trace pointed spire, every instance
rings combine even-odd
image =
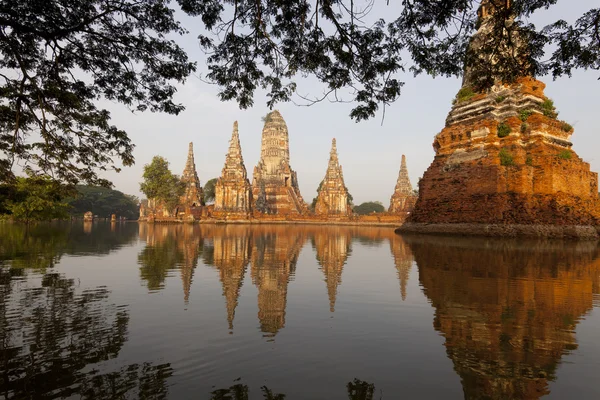
[[[402,155],[401,164],[396,186],[394,191],[406,194],[413,194],[413,189],[409,177],[406,163],[406,159],[405,155]]]
[[[228,159],[234,159],[236,164],[243,164],[243,161],[240,141],[238,127],[238,123],[236,120],[233,125],[232,137],[230,141],[229,150],[227,156]]]

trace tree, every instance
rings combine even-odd
[[[200,46],[207,51],[208,78],[221,87],[220,96],[222,100],[236,100],[242,109],[252,106],[254,92],[258,87],[267,89],[269,108],[278,102],[290,100],[297,89],[294,80],[296,76],[312,76],[325,85],[325,95],[306,99],[310,104],[327,99],[349,101],[356,103],[350,115],[356,121],[372,117],[381,105],[385,106],[396,100],[403,84],[397,77],[398,72],[407,70],[415,74],[427,73],[432,75],[461,76],[465,65],[477,68],[481,76],[476,80],[483,86],[490,85],[496,77],[508,82],[522,76],[552,73],[555,77],[570,73],[573,68],[600,69],[600,55],[599,34],[600,8],[591,9],[571,25],[561,20],[540,29],[530,22],[528,18],[539,10],[549,8],[559,0],[512,0],[506,8],[507,0],[485,0],[492,19],[489,40],[483,41],[477,51],[485,57],[474,56],[467,51],[473,33],[478,27],[477,11],[482,0],[457,0],[441,1],[407,0],[392,2],[368,2],[362,6],[351,0],[303,1],[284,0],[182,0],[183,11],[201,16],[208,32],[199,36]],[[544,46],[555,45],[553,53],[545,58]],[[523,40],[514,40],[517,33]],[[496,62],[487,62],[491,56]]]
[[[178,176],[172,173],[169,168],[169,164],[166,159],[160,156],[154,156],[151,163],[144,166],[143,181],[140,185],[140,189],[148,198],[165,205],[166,209],[170,211],[176,207],[180,198],[184,193],[185,187]]]
[[[205,202],[214,202],[215,198],[215,190],[217,179],[218,178],[213,178],[206,182],[206,183],[203,189],[204,198]]]
[[[383,205],[379,202],[366,202],[354,207],[353,210],[356,213],[360,215],[364,215],[374,213],[378,213],[385,212],[385,209]]]
[[[13,189],[14,191],[12,197],[5,201],[5,207],[9,212],[12,218],[28,222],[36,220],[42,220],[63,219],[68,217],[68,211],[69,207],[64,200],[69,193],[67,188],[56,181],[44,176],[39,176],[31,175],[27,177],[17,177]]]
[[[136,196],[128,195],[116,190],[109,189],[104,187],[77,185],[76,187],[77,195],[66,200],[71,207],[70,211],[71,215],[82,216],[85,212],[90,211],[95,215],[104,218],[110,218],[112,214],[129,219],[137,219],[139,215],[139,200]]]
[[[5,156],[0,158],[0,181],[14,179],[13,166],[19,160],[58,179],[72,183],[83,181],[95,184],[108,185],[108,181],[99,178],[96,171],[110,168],[118,170],[113,159],[118,158],[126,167],[133,164],[132,144],[126,132],[110,124],[110,113],[94,104],[101,98],[122,103],[134,111],[150,110],[178,114],[184,107],[172,101],[175,81],[182,82],[195,68],[195,63],[189,61],[185,52],[168,35],[183,35],[186,31],[176,19],[169,0],[34,0],[26,1],[0,0],[0,151]],[[195,1],[197,8],[203,2]]]

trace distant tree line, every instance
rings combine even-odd
[[[0,219],[9,219],[27,222],[60,219],[67,219],[71,217],[82,217],[85,212],[90,211],[99,217],[108,218],[113,214],[130,219],[137,219],[139,212],[139,201],[137,197],[125,194],[119,191],[103,187],[79,185],[64,185],[46,176],[30,175],[26,177],[17,177],[13,182],[0,184]]]

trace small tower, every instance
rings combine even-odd
[[[189,146],[187,159],[185,167],[180,180],[185,184],[185,192],[181,199],[181,204],[185,207],[195,207],[204,205],[203,191],[196,170],[194,159],[193,146],[193,142],[189,142]]]
[[[335,138],[333,138],[328,167],[325,176],[318,189],[317,201],[315,207],[315,213],[322,215],[334,214],[341,215],[349,215],[352,213],[349,200],[350,196],[344,182],[342,168],[339,163]]]
[[[215,211],[223,211],[241,213],[248,213],[251,211],[252,197],[252,189],[248,180],[246,168],[244,164],[240,142],[237,121],[235,121],[228,151],[222,173],[218,179],[215,188]]]
[[[388,212],[398,214],[411,212],[416,202],[417,197],[413,190],[408,174],[405,155],[402,155],[401,161],[401,165],[395,189],[390,201],[390,206]]]

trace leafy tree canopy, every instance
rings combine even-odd
[[[164,204],[168,210],[172,210],[178,203],[185,190],[185,187],[179,176],[172,173],[169,168],[169,164],[166,159],[160,156],[154,156],[151,163],[144,166],[143,181],[140,185],[140,189],[149,199],[153,199]]]
[[[353,210],[356,213],[360,215],[364,215],[374,213],[378,213],[385,212],[385,209],[383,205],[379,202],[365,202],[361,204],[354,207]]]
[[[213,178],[206,182],[206,183],[203,189],[204,198],[205,202],[213,202],[215,199],[215,190],[217,179],[218,178]]]
[[[10,197],[6,198],[4,202],[3,208],[7,210],[10,217],[27,222],[44,220],[61,219],[67,218],[69,207],[64,200],[69,193],[67,188],[56,181],[44,176],[39,176],[31,175],[27,177],[17,177],[13,185],[5,185],[10,187]]]
[[[556,4],[559,0],[486,0],[492,15],[488,39],[480,41],[476,58],[467,51],[471,36],[478,26],[477,12],[482,0],[400,0],[392,2],[341,0],[298,1],[294,0],[34,0],[24,1],[0,0],[0,181],[14,179],[14,165],[25,164],[70,183],[110,184],[97,176],[100,169],[119,169],[114,160],[131,166],[133,145],[125,131],[111,124],[109,111],[97,107],[97,101],[103,98],[123,104],[135,111],[150,110],[178,114],[184,107],[173,102],[174,82],[182,82],[197,67],[171,37],[187,33],[174,14],[177,4],[183,12],[199,18],[204,29],[198,44],[206,53],[207,79],[219,85],[221,100],[236,100],[243,109],[251,106],[256,88],[266,89],[269,107],[292,98],[298,77],[311,76],[326,86],[325,95],[307,100],[315,103],[326,98],[354,102],[351,117],[357,121],[372,117],[379,108],[397,100],[403,85],[398,74],[405,71],[446,76],[461,76],[464,65],[483,75],[475,80],[484,87],[497,78],[511,80],[524,75],[568,75],[576,68],[600,70],[600,8],[590,9],[571,24],[561,19],[541,28],[529,22],[532,14]],[[546,45],[552,45],[552,54],[544,55]]]
[[[111,124],[109,111],[96,107],[96,102],[101,98],[122,103],[136,111],[150,110],[178,114],[184,107],[171,101],[176,88],[171,83],[183,80],[196,68],[183,50],[166,35],[181,34],[187,32],[176,19],[170,0],[30,0],[26,1],[0,0],[0,151],[5,156],[0,158],[0,180],[14,179],[13,164],[21,162],[70,183],[81,181],[107,186],[109,182],[98,177],[97,171],[115,167],[113,159],[117,158],[126,166],[133,164],[132,144],[126,132]]]
[[[254,91],[260,87],[268,90],[268,107],[280,101],[289,101],[296,90],[295,77],[311,75],[326,86],[325,95],[308,101],[318,102],[326,98],[356,102],[350,116],[357,121],[372,117],[379,107],[397,100],[403,84],[397,77],[400,72],[425,73],[446,76],[460,76],[465,65],[475,67],[482,76],[477,80],[482,86],[489,85],[497,78],[509,81],[521,76],[551,73],[555,76],[570,74],[573,68],[600,69],[600,8],[590,9],[571,25],[561,19],[545,27],[537,27],[528,20],[532,14],[556,4],[559,0],[485,0],[491,20],[488,39],[478,43],[478,53],[483,56],[474,56],[467,51],[472,35],[478,27],[478,11],[482,0],[403,0],[388,2],[336,0],[299,1],[291,0],[184,0],[182,6],[184,11],[200,15],[209,33],[199,35],[200,44],[207,52],[208,78],[221,86],[220,97],[224,100],[235,99],[243,109],[252,105]],[[555,45],[553,53],[545,57],[544,46]]]
[[[136,196],[128,195],[116,190],[109,189],[104,187],[76,185],[77,196],[67,199],[67,203],[71,206],[70,214],[78,216],[82,216],[85,212],[90,211],[95,215],[104,218],[109,218],[112,214],[129,219],[137,219],[139,215],[139,200]]]

